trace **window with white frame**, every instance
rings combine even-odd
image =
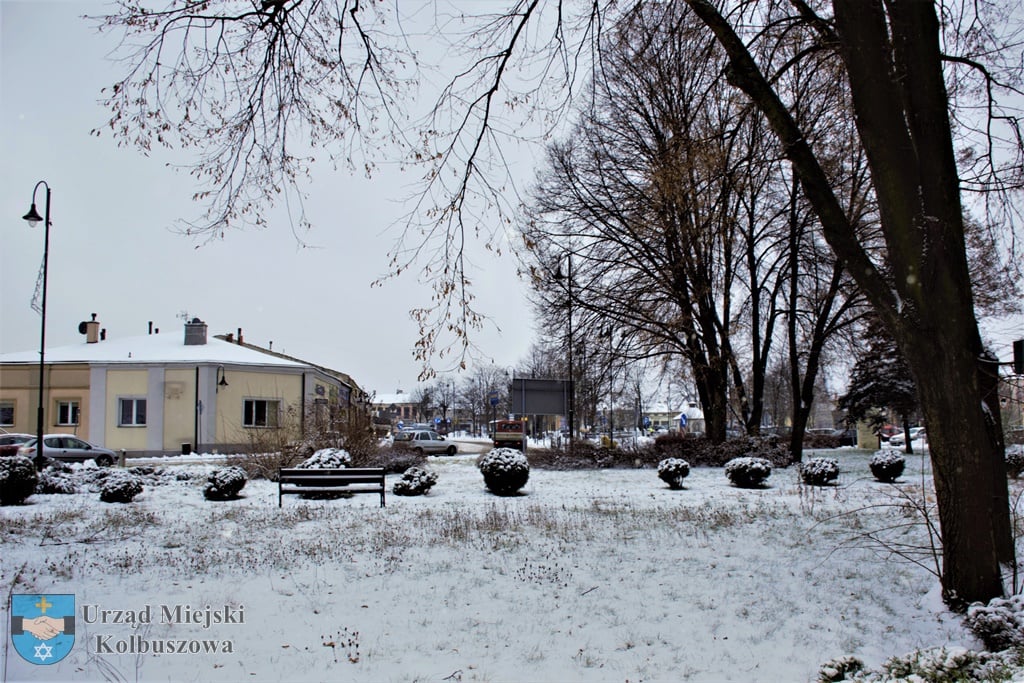
[[[243,403],[243,426],[248,427],[266,427],[275,428],[279,426],[280,400],[250,399],[245,399]]]
[[[15,405],[14,401],[0,401],[0,426],[5,427],[9,427],[14,425],[15,409]]]
[[[119,398],[119,426],[142,426],[146,425],[146,399],[142,398]]]
[[[57,426],[75,426],[79,425],[80,412],[79,401],[75,400],[57,400]]]

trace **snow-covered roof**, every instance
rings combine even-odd
[[[207,363],[268,366],[280,368],[312,368],[312,364],[285,358],[213,337],[209,338],[206,344],[185,345],[181,334],[150,334],[106,340],[93,343],[82,343],[46,349],[45,363],[131,364],[194,363]],[[0,364],[39,364],[39,350],[0,354]]]
[[[373,402],[376,405],[409,404],[417,402],[410,393],[398,392],[397,393],[387,394],[378,394],[374,397]]]

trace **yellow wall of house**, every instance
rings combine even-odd
[[[149,373],[147,368],[135,370],[121,370],[111,369],[107,371],[106,414],[105,430],[107,437],[105,447],[117,450],[145,450],[147,442],[147,426],[119,426],[120,412],[119,400],[123,398],[147,398]]]
[[[168,369],[164,372],[163,395],[163,427],[162,448],[168,451],[176,451],[185,443],[193,444],[195,436],[196,371],[193,367],[183,369]]]
[[[243,426],[243,407],[246,399],[280,400],[279,424],[284,428],[297,426],[299,421],[298,411],[301,404],[302,380],[301,375],[289,375],[231,369],[226,376],[229,386],[218,389],[217,404],[216,441],[222,443],[248,444],[258,442],[264,429]]]
[[[89,368],[82,365],[48,365],[45,369],[44,383],[47,387],[44,405],[44,433],[73,433],[88,441],[89,381]],[[36,433],[38,401],[38,366],[19,366],[0,367],[0,399],[14,403],[14,425],[2,427],[11,432]],[[77,401],[79,409],[78,424],[58,425],[58,405],[59,401]]]

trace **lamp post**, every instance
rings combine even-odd
[[[568,410],[569,448],[571,453],[573,449],[573,443],[575,436],[575,422],[574,415],[575,409],[573,355],[573,293],[572,252],[568,250],[566,254],[567,266],[567,273],[563,276],[560,262],[554,278],[558,280],[566,279],[567,285],[568,303],[567,307],[568,323],[568,377],[569,385],[568,390],[569,394],[568,398],[569,402]]]
[[[613,356],[614,352],[613,343],[613,330],[609,326],[605,331],[604,336],[608,336],[609,344],[608,369],[609,395],[608,419],[609,431],[609,448],[615,448],[614,435],[613,419],[614,411],[614,389]]]
[[[44,247],[42,269],[41,305],[40,310],[41,318],[39,372],[39,392],[37,412],[37,436],[35,462],[39,468],[43,461],[44,413],[45,346],[47,287],[47,279],[50,219],[51,189],[47,182],[41,180],[34,186],[30,211],[22,217],[34,228],[40,221],[44,221]],[[36,208],[36,193],[41,185],[46,187],[46,194],[44,218],[40,216]]]

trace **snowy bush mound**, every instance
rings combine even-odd
[[[350,453],[344,449],[334,448],[325,448],[317,451],[307,459],[295,466],[298,468],[319,469],[338,469],[350,467],[352,462],[352,457]]]
[[[816,486],[824,486],[837,479],[839,475],[839,462],[835,459],[818,457],[810,459],[800,464],[800,476],[804,484]]]
[[[873,455],[869,462],[870,469],[874,477],[878,480],[885,483],[892,483],[903,474],[905,464],[905,460],[903,456],[897,452],[892,450],[880,450]]]
[[[504,496],[514,495],[527,483],[529,476],[529,466],[526,456],[518,450],[509,448],[496,448],[481,457],[477,465],[483,475],[486,487],[494,494]]]
[[[78,493],[78,488],[75,482],[73,475],[69,472],[62,471],[51,467],[47,467],[39,473],[35,493],[46,494],[61,494],[66,495]]]
[[[23,503],[35,490],[38,479],[36,469],[32,460],[24,456],[17,456],[0,457],[0,505],[15,505]]]
[[[861,661],[853,657],[838,658],[827,663],[820,668],[817,680],[821,683],[834,683],[840,681],[855,681],[861,683],[929,682],[940,683],[951,683],[965,681],[1019,681],[1013,674],[1017,667],[1016,659],[1018,655],[1013,651],[996,653],[971,651],[961,647],[938,647],[914,651],[902,656],[891,657],[877,670],[864,669]]]
[[[436,473],[417,467],[410,467],[403,474],[400,480],[396,482],[393,488],[393,494],[403,496],[417,496],[426,494],[436,483],[438,478]]]
[[[976,602],[967,607],[966,623],[978,637],[982,639],[988,649],[994,651],[1000,651],[1015,647],[1024,646],[1024,596],[1014,595],[1006,599],[1000,598],[993,599],[986,605]]]
[[[772,470],[771,462],[761,457],[737,457],[725,463],[725,474],[734,485],[741,488],[754,488],[762,486],[770,475]]]
[[[1006,447],[1005,457],[1007,472],[1012,478],[1018,478],[1024,471],[1024,445],[1017,444]]]
[[[138,476],[126,471],[114,471],[104,478],[100,487],[100,500],[109,503],[130,503],[143,490],[143,486]]]
[[[676,458],[667,458],[660,461],[658,465],[658,477],[668,485],[670,489],[679,490],[683,488],[683,481],[688,475],[690,471],[690,467],[688,462],[682,459]]]
[[[203,492],[205,499],[213,501],[222,501],[235,499],[247,481],[246,472],[239,466],[229,466],[214,471],[209,476]]]

